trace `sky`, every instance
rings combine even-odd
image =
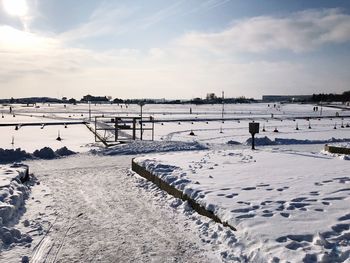
[[[350,89],[350,1],[328,0],[295,0],[291,1],[271,0],[134,0],[0,0],[0,98],[41,96],[79,98],[87,94],[117,98],[155,98],[178,99],[204,98],[207,93],[215,93],[219,96],[224,90],[226,98],[241,96],[259,98],[263,95],[304,95],[316,93],[341,93]]]

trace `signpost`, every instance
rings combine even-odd
[[[259,123],[258,123],[253,122],[249,123],[249,132],[252,136],[252,150],[255,150],[255,134],[258,133],[259,133]]]

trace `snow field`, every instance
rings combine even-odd
[[[91,150],[91,145],[94,141],[94,135],[83,125],[70,125],[68,124],[66,129],[64,125],[45,126],[43,129],[41,126],[25,126],[21,127],[16,131],[13,126],[5,127],[0,127],[1,134],[0,141],[0,148],[7,149],[13,149],[20,148],[28,152],[33,152],[38,149],[49,147],[55,150],[64,147],[76,152],[83,152]],[[59,135],[62,140],[60,141],[56,140]]]
[[[348,157],[322,153],[313,153],[284,150],[278,145],[339,142],[346,143],[350,140],[347,125],[350,121],[350,110],[343,111],[333,108],[323,107],[322,116],[332,116],[319,119],[320,112],[312,112],[313,105],[277,104],[275,109],[271,103],[225,105],[224,117],[235,119],[220,121],[222,105],[144,105],[144,117],[154,116],[159,122],[155,123],[155,142],[138,141],[102,150],[95,142],[93,134],[83,125],[69,125],[70,121],[86,121],[88,117],[88,105],[41,104],[36,107],[13,105],[14,116],[8,112],[8,106],[0,106],[0,124],[19,123],[63,122],[68,124],[68,129],[63,125],[42,127],[38,126],[1,127],[0,148],[13,149],[20,147],[30,153],[43,148],[38,154],[44,157],[54,150],[66,147],[61,155],[66,155],[68,149],[77,152],[86,152],[91,149],[98,155],[83,154],[59,160],[31,162],[42,179],[55,190],[52,194],[63,199],[60,208],[69,214],[60,214],[60,222],[55,225],[56,233],[44,239],[54,220],[49,209],[52,204],[45,201],[47,190],[37,186],[33,189],[43,191],[32,200],[28,200],[27,212],[20,218],[28,220],[30,228],[14,223],[21,236],[7,224],[2,230],[8,238],[0,249],[10,253],[0,254],[0,261],[8,262],[30,254],[32,249],[21,249],[31,244],[25,235],[31,235],[35,246],[33,258],[54,258],[58,255],[63,260],[78,260],[78,249],[82,260],[96,255],[100,259],[111,259],[109,254],[100,251],[114,251],[119,236],[130,235],[121,228],[115,228],[117,218],[121,220],[127,230],[130,223],[118,214],[120,207],[111,209],[109,214],[99,210],[101,206],[108,210],[116,200],[122,199],[111,182],[122,185],[115,181],[115,167],[101,165],[94,169],[96,158],[100,161],[110,158],[124,160],[122,155],[167,152],[138,158],[138,162],[164,180],[180,189],[225,221],[236,227],[238,231],[234,232],[194,213],[187,203],[170,197],[148,182],[140,179],[139,187],[143,191],[149,191],[156,204],[161,200],[160,195],[166,198],[170,206],[184,215],[185,225],[189,225],[200,233],[203,244],[208,244],[207,249],[215,248],[221,262],[346,262],[349,258],[349,229],[350,225],[349,166]],[[91,104],[92,116],[137,116],[141,108],[136,105]],[[247,149],[232,150],[234,144],[249,145],[248,123],[253,120],[260,123],[260,132],[256,137],[259,145],[273,145],[272,149],[265,148],[253,152]],[[72,231],[72,238],[66,239],[63,252],[60,243],[66,232]],[[155,259],[150,254],[138,251],[134,253],[138,258]],[[104,235],[113,234],[108,241],[101,236],[101,227],[107,222],[111,228],[102,228]],[[124,249],[121,255],[128,259],[128,249],[123,242],[118,245]],[[102,184],[96,176],[103,175],[111,181],[107,184]],[[160,244],[156,246],[167,249],[177,243],[171,239],[171,246]],[[122,179],[129,160],[118,173]],[[79,223],[70,230],[72,218]],[[293,120],[293,118],[313,116],[310,122],[304,118]],[[86,178],[87,173],[94,183],[90,185]],[[94,229],[87,229],[85,225],[90,225],[94,223]],[[76,227],[84,235],[75,235]],[[126,196],[136,197],[130,190]],[[61,213],[55,206],[53,214]],[[63,141],[57,141],[58,131]],[[167,240],[169,236],[159,235],[162,239]],[[335,119],[336,113],[345,117]],[[138,205],[137,198],[133,198],[133,204]],[[157,234],[157,229],[147,225]],[[51,245],[55,254],[49,253]],[[33,209],[37,204],[44,207]],[[147,213],[141,206],[136,208]],[[155,242],[146,238],[147,243]],[[98,194],[106,190],[106,195]],[[81,211],[85,214],[77,218]],[[18,241],[21,246],[13,246]],[[165,216],[159,214],[158,220]],[[134,226],[129,231],[136,231]],[[174,151],[191,151],[178,153]],[[192,130],[195,136],[189,135]],[[42,225],[47,226],[44,232]],[[128,208],[126,201],[124,210]],[[23,210],[22,204],[18,211]],[[147,219],[141,222],[148,223]]]
[[[136,162],[165,181],[181,190],[221,218],[237,228],[236,237],[238,242],[233,242],[231,248],[235,251],[239,250],[252,262],[276,262],[287,259],[293,262],[313,262],[317,260],[324,262],[342,262],[349,258],[350,196],[349,184],[350,179],[347,175],[350,167],[350,162],[320,154],[310,154],[294,152],[237,150],[235,151],[205,151],[190,153],[155,155],[136,158]]]
[[[153,116],[157,122],[155,124],[155,141],[185,141],[190,142],[195,141],[205,143],[224,144],[232,142],[246,143],[250,136],[247,131],[248,123],[253,119],[260,123],[260,133],[257,137],[267,136],[271,140],[282,138],[302,140],[321,140],[326,141],[332,138],[339,139],[347,138],[346,133],[350,130],[345,126],[350,123],[350,118],[318,118],[322,116],[335,116],[337,112],[341,116],[350,116],[350,111],[342,111],[335,108],[323,107],[322,113],[313,111],[313,105],[301,104],[276,104],[257,103],[253,104],[232,104],[224,105],[224,118],[233,118],[237,120],[215,121],[209,119],[215,118],[219,120],[222,116],[222,105],[174,105],[146,104],[143,109],[145,117]],[[63,125],[53,126],[46,126],[42,129],[38,126],[19,126],[19,130],[15,131],[13,126],[9,127],[0,127],[3,135],[0,139],[0,147],[5,149],[20,148],[30,152],[47,146],[55,150],[64,146],[76,152],[88,151],[94,142],[94,136],[82,125],[69,125],[73,121],[88,121],[89,104],[39,104],[35,106],[11,105],[13,112],[9,113],[9,105],[0,105],[0,111],[4,118],[0,118],[0,124],[46,123],[59,121],[68,125],[68,130]],[[137,105],[111,104],[90,104],[93,121],[95,116],[138,116],[141,108]],[[315,116],[310,122],[305,119],[298,119],[293,122],[293,118],[303,116]],[[196,120],[199,117],[204,121],[173,121],[177,119]],[[59,131],[64,139],[60,143],[56,139]],[[150,139],[150,131],[144,131],[144,138]],[[272,132],[276,127],[279,131],[278,133]],[[188,135],[193,131],[195,136]],[[272,113],[275,118],[270,118]],[[345,128],[340,128],[342,123]],[[261,130],[265,128],[265,133]],[[298,126],[299,130],[294,129]],[[14,139],[14,145],[11,144]]]

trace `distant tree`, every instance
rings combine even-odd
[[[72,104],[76,104],[77,100],[76,102],[76,99],[72,98],[67,101]]]
[[[115,103],[123,103],[123,100],[118,98],[116,98],[112,101]]]
[[[192,98],[191,103],[196,104],[203,104],[204,103],[202,99],[198,97],[193,99]]]

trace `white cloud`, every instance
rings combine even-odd
[[[63,33],[59,36],[63,41],[69,41],[80,40],[85,38],[96,37],[106,35],[115,34],[119,34],[127,30],[127,25],[126,21],[135,11],[134,9],[120,8],[102,5],[102,6],[93,12],[90,17],[88,21],[70,30]]]
[[[125,98],[140,97],[188,98],[202,96],[209,92],[219,93],[224,90],[227,96],[241,96],[258,97],[264,94],[307,94],[315,92],[334,92],[347,90],[350,77],[346,72],[350,62],[338,63],[334,66],[327,66],[326,59],[323,68],[319,64],[284,61],[282,56],[279,62],[257,61],[252,57],[251,62],[237,62],[232,55],[233,51],[265,52],[278,49],[286,49],[298,52],[311,50],[327,43],[342,43],[349,40],[348,15],[342,13],[338,10],[325,10],[323,11],[308,11],[295,14],[288,18],[259,17],[237,22],[228,29],[215,34],[204,34],[194,33],[181,38],[180,45],[174,44],[164,48],[151,48],[145,51],[127,48],[103,51],[96,51],[69,47],[69,41],[61,36],[47,36],[25,32],[6,26],[0,26],[0,85],[3,96],[65,96],[79,98],[88,93]],[[103,22],[99,18],[102,14],[96,12],[92,19],[99,22],[87,30],[87,36],[92,28]],[[238,29],[243,30],[242,36],[238,34]],[[232,38],[233,36],[238,38],[234,44]],[[79,36],[86,35],[82,29]],[[206,52],[214,49],[216,53]]]
[[[207,49],[217,53],[226,52],[251,52],[256,53],[277,50],[290,50],[294,52],[304,52],[314,50],[323,45],[328,44],[350,42],[350,15],[342,13],[340,9],[326,9],[324,10],[312,10],[295,13],[291,15],[283,17],[277,17],[267,16],[255,17],[235,22],[229,27],[221,32],[211,33],[204,33],[194,32],[186,34],[185,36],[178,40],[178,44],[188,47]]]

